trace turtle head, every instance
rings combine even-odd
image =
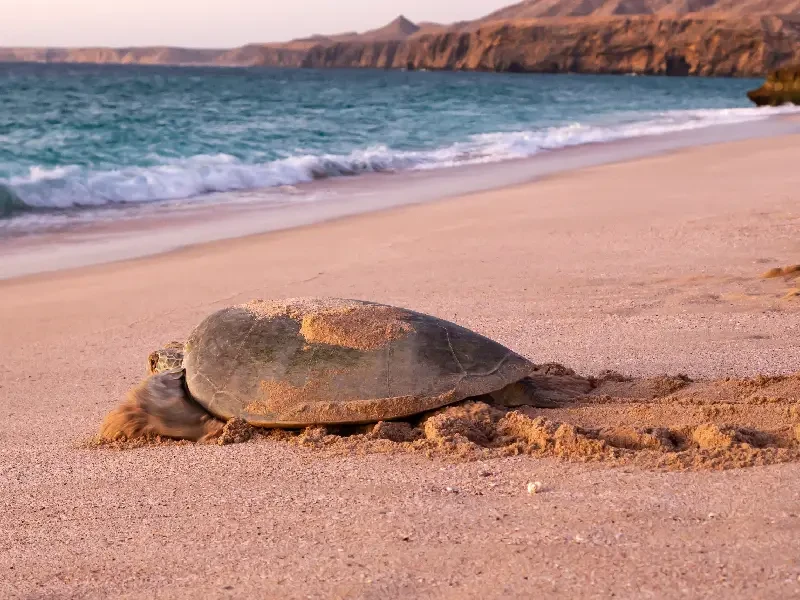
[[[153,375],[169,371],[178,370],[183,368],[184,349],[184,344],[180,342],[171,342],[164,347],[151,353],[148,358],[148,370],[149,374]]]

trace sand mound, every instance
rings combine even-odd
[[[784,277],[788,279],[792,279],[800,276],[800,265],[788,265],[790,266],[774,268],[762,274],[762,278],[767,279],[771,278]]]
[[[561,402],[560,409],[523,408],[508,411],[475,401],[445,408],[411,422],[383,423],[357,430],[311,429],[299,433],[281,432],[258,432],[260,438],[277,439],[325,453],[416,452],[447,459],[479,459],[515,455],[525,455],[670,470],[735,468],[800,460],[800,376],[764,377],[695,382],[684,376],[632,379],[612,372],[586,379],[559,365],[542,365],[532,375],[540,396]]]
[[[223,428],[221,433],[217,439],[218,445],[226,445],[244,443],[248,441],[252,438],[254,430],[246,421],[234,418],[228,421]]]
[[[767,279],[782,278],[788,282],[800,277],[800,265],[788,265],[790,266],[772,268],[761,275],[761,279]],[[800,288],[795,287],[788,290],[783,297],[783,299],[791,299],[800,297]]]
[[[800,375],[695,382],[684,376],[632,379],[614,372],[587,379],[560,365],[541,365],[531,375],[539,397],[559,402],[559,408],[547,409],[524,407],[511,411],[476,400],[434,411],[407,422],[386,422],[360,427],[312,427],[301,431],[255,430],[237,419],[226,424],[216,443],[224,444],[241,443],[249,440],[287,443],[325,454],[413,453],[453,460],[469,460],[516,455],[525,455],[670,470],[735,468],[800,460]],[[168,439],[145,439],[101,444],[116,448],[171,443]]]

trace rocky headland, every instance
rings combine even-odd
[[[795,65],[779,69],[770,73],[765,82],[761,87],[748,93],[749,99],[759,106],[775,106],[790,103],[800,105],[800,65]]]
[[[415,24],[402,16],[381,29],[360,33],[317,35],[284,43],[253,44],[233,49],[192,49],[169,47],[116,48],[0,48],[0,62],[78,63],[335,68],[362,68],[495,71],[500,72],[644,74],[718,76],[762,76],[781,67],[800,62],[800,1],[790,0],[528,0],[474,21],[445,25],[430,23]]]

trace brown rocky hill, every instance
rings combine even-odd
[[[389,40],[406,39],[419,31],[420,27],[401,15],[384,27],[365,33],[360,36],[364,41],[372,41]]]
[[[505,20],[599,16],[659,15],[669,17],[693,14],[701,14],[730,17],[745,15],[774,15],[789,14],[800,11],[800,0],[526,0],[495,12],[480,20],[482,22]]]
[[[550,19],[490,23],[470,31],[451,32],[415,37],[402,41],[375,43],[352,42],[312,48],[303,61],[302,66],[319,68],[354,67],[531,72],[622,73],[721,76],[759,76],[782,64],[800,61],[800,22],[777,17],[748,17],[736,21],[708,18],[663,18],[651,15],[620,18],[585,17],[554,21]]]
[[[394,40],[405,40],[423,29],[427,32],[448,27],[431,23],[427,23],[418,25],[409,20],[405,16],[400,15],[390,23],[380,28],[360,33],[352,32],[330,35],[323,35],[319,34],[287,43],[287,45],[295,45],[299,42],[315,45],[329,45],[334,43],[358,41],[367,42]]]
[[[538,72],[623,73],[714,76],[761,76],[774,69],[800,61],[800,0],[526,0],[471,22],[462,22],[448,26],[432,23],[416,24],[401,16],[384,27],[358,34],[318,35],[285,43],[254,44],[229,50],[199,50],[175,48],[87,48],[65,49],[33,48],[0,48],[0,61],[68,62],[332,68],[374,68]]]

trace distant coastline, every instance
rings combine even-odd
[[[133,48],[0,48],[0,62],[73,63],[194,66],[325,68],[358,68],[546,73],[568,73],[762,77],[773,69],[800,61],[800,14],[793,12],[790,0],[743,0],[732,10],[724,0],[711,0],[703,10],[688,12],[672,0],[660,0],[639,14],[619,0],[596,0],[578,3],[568,0],[553,2],[528,0],[475,21],[446,25],[427,23],[416,24],[401,16],[382,28],[359,34],[319,35],[283,43],[251,44],[231,49],[194,49],[164,46]]]

